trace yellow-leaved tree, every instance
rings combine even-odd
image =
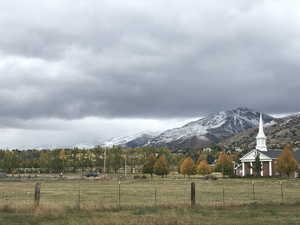
[[[180,167],[180,170],[181,174],[190,176],[191,175],[195,174],[195,165],[193,159],[191,157],[187,157],[182,163]]]
[[[207,175],[211,173],[212,171],[210,166],[206,160],[202,160],[202,162],[201,160],[197,167],[197,173],[201,175]]]
[[[284,149],[281,154],[278,158],[277,161],[277,165],[276,167],[277,171],[281,174],[286,174],[289,178],[291,174],[297,170],[299,166],[297,162],[294,157],[292,150],[292,145],[289,144],[285,146]]]

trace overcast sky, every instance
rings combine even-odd
[[[0,148],[27,148],[41,146],[68,146],[82,143],[93,144],[114,136],[126,135],[142,131],[157,131],[181,125],[186,121],[199,117],[205,113],[244,106],[268,113],[287,113],[300,111],[299,99],[300,87],[300,1],[238,0],[234,1],[206,0],[150,0],[25,0],[0,0]]]

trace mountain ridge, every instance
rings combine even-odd
[[[192,148],[199,148],[206,147],[212,144],[216,144],[222,140],[236,135],[237,134],[250,128],[254,128],[258,126],[260,113],[245,107],[240,107],[235,109],[208,114],[202,118],[188,123],[180,127],[167,130],[156,136],[146,135],[138,135],[130,139],[130,138],[120,143],[117,138],[115,141],[111,141],[109,146],[118,145],[125,147],[142,147],[146,146],[163,147],[167,147],[175,151]],[[269,122],[275,119],[271,116],[263,113],[263,118],[265,122]]]

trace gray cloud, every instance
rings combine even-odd
[[[300,40],[298,2],[250,1],[191,1],[187,4],[180,1],[75,1],[35,1],[31,0],[21,7],[18,0],[0,4],[0,106],[0,118],[4,121],[56,118],[65,120],[78,119],[91,116],[113,118],[168,118],[200,116],[202,113],[241,106],[246,106],[271,113],[278,113],[299,111],[298,98],[300,88],[299,65]]]

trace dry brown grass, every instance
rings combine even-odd
[[[94,210],[90,208],[84,208],[80,210],[73,208],[65,208],[61,210],[51,208],[41,207],[35,210],[20,211],[16,213],[13,209],[4,212],[0,212],[0,224],[11,225],[52,225],[56,224],[89,225],[169,225],[181,225],[208,224],[213,225],[222,224],[226,225],[233,224],[244,224],[248,225],[257,224],[275,224],[279,225],[288,224],[299,224],[300,218],[299,212],[300,210],[300,203],[290,204],[281,204],[272,203],[268,204],[253,204],[241,206],[204,207],[198,206],[192,209],[190,208],[177,206],[147,207],[131,207],[119,209],[115,208],[98,210]]]
[[[157,178],[153,181],[149,180],[125,180],[121,181],[120,191],[121,195],[119,199],[119,188],[117,180],[47,180],[39,181],[42,183],[41,194],[41,207],[52,208],[78,208],[80,203],[80,208],[91,208],[96,209],[109,208],[128,207],[133,206],[146,207],[158,205],[188,205],[190,193],[190,181],[182,179],[163,179]],[[196,183],[196,202],[204,206],[235,205],[250,204],[254,202],[264,203],[273,202],[278,203],[282,202],[280,182],[283,182],[284,197],[283,202],[293,203],[300,200],[300,180],[259,179],[255,180],[255,196],[253,196],[252,184],[252,180],[248,179],[220,179],[216,181],[198,179],[192,181]],[[0,206],[8,205],[19,210],[23,208],[31,208],[33,204],[34,186],[37,181],[31,180],[16,180],[12,181],[0,181]],[[224,198],[225,202],[223,202],[223,187],[225,191]]]

